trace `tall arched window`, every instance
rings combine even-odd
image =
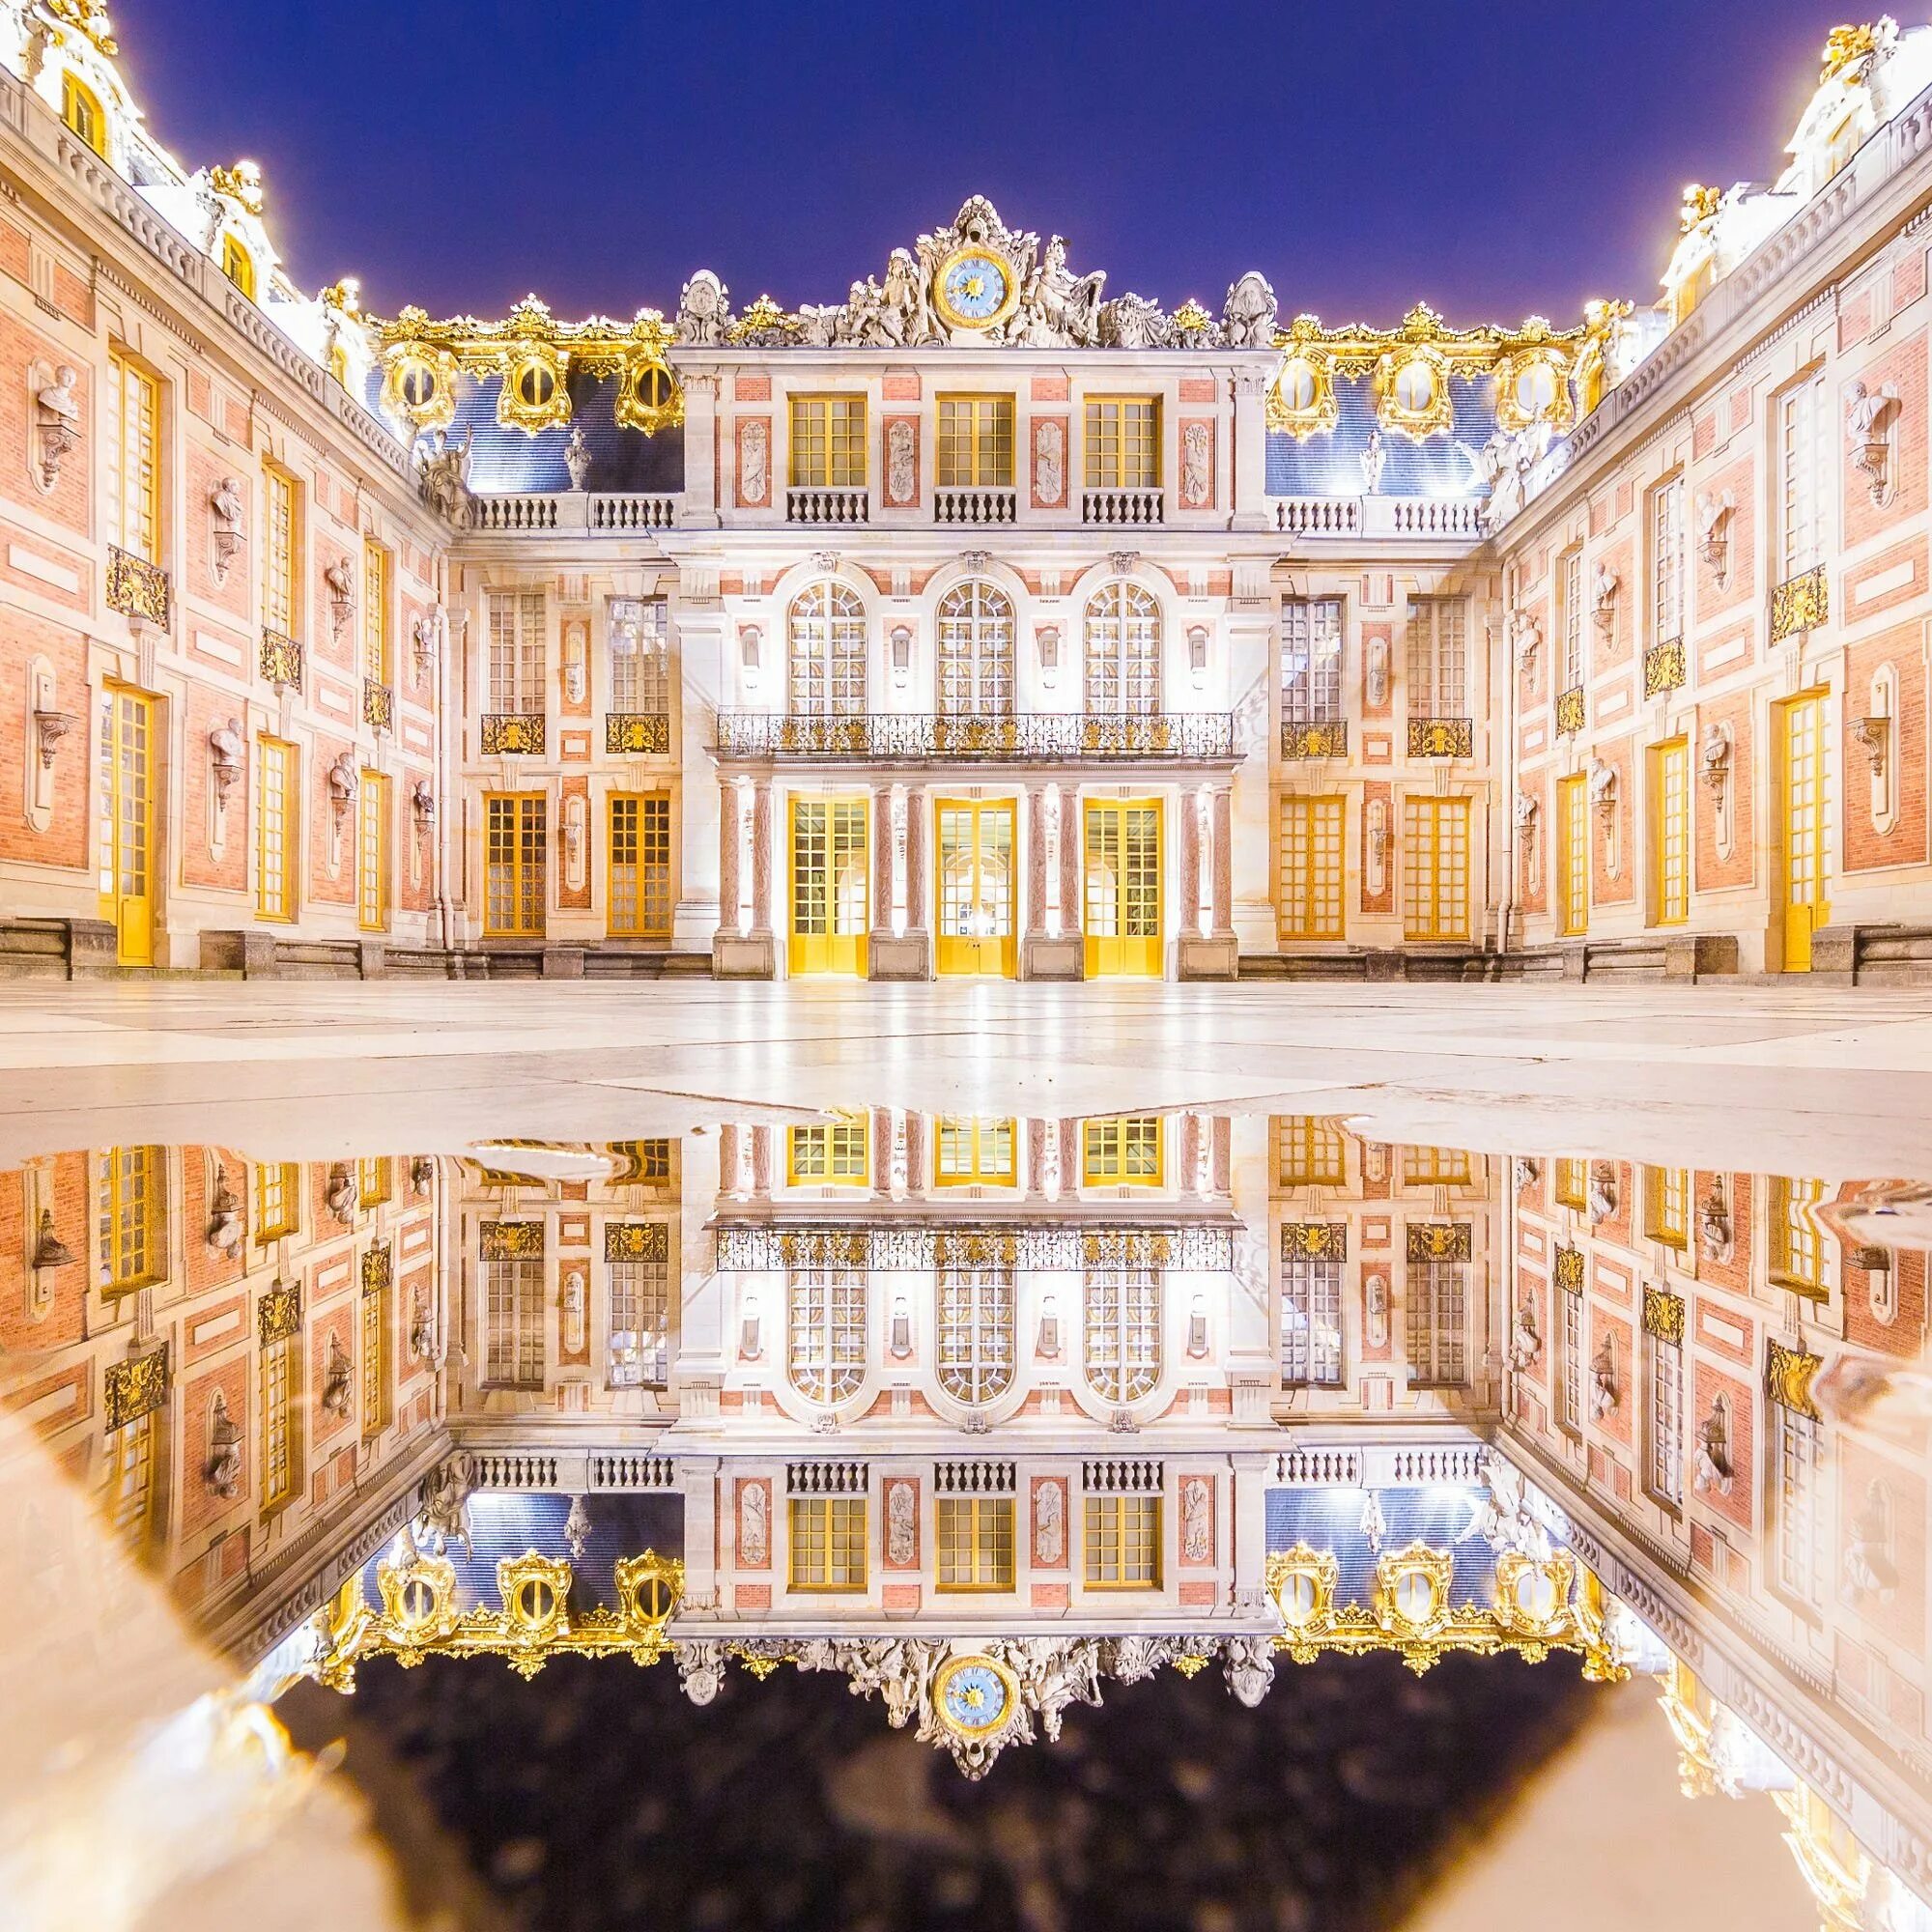
[[[1011,602],[993,583],[976,580],[956,585],[943,597],[938,608],[938,710],[945,716],[987,715],[1005,718],[1012,716],[1014,699],[1014,622]]]
[[[788,617],[789,708],[794,717],[861,717],[867,708],[867,648],[865,610],[857,595],[841,584],[829,581],[810,586],[793,601]]]
[[[1149,590],[1122,579],[1106,585],[1088,603],[1085,621],[1085,696],[1088,715],[1156,716],[1161,710],[1161,622],[1158,605]]]
[[[1158,1381],[1161,1366],[1161,1278],[1158,1268],[1133,1266],[1090,1269],[1085,1292],[1085,1348],[1088,1382],[1097,1396],[1109,1403],[1127,1403],[1147,1394]]]
[[[968,1406],[988,1403],[1006,1392],[1013,1378],[1015,1354],[1013,1283],[1010,1267],[948,1267],[940,1273],[938,1295],[938,1374],[942,1390]]]
[[[788,1280],[788,1367],[792,1385],[810,1401],[830,1405],[842,1401],[857,1391],[865,1375],[867,1328],[867,1271],[862,1268],[801,1267],[790,1270]]]

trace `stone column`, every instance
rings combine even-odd
[[[929,830],[927,819],[929,801],[927,792],[922,786],[908,786],[905,804],[906,923],[908,936],[926,936],[930,931],[927,901],[926,854]]]
[[[892,1190],[895,1111],[892,1107],[877,1107],[872,1110],[870,1121],[871,1195],[876,1199],[890,1198]]]
[[[1232,1539],[1234,1607],[1237,1615],[1262,1613],[1267,1603],[1264,1579],[1266,1549],[1265,1494],[1272,1455],[1245,1450],[1230,1456],[1233,1478]]]
[[[1205,855],[1197,836],[1193,894],[1177,946],[1178,974],[1183,980],[1231,980],[1237,975],[1238,939],[1231,922],[1233,812],[1231,788],[1225,783],[1208,788],[1208,831]],[[1183,803],[1189,823],[1198,829],[1204,795],[1200,790],[1188,792]],[[1207,860],[1208,889],[1204,895],[1200,861]],[[1204,897],[1208,907],[1208,928],[1204,933],[1201,914]]]
[[[1030,798],[1030,842],[1029,928],[1023,948],[1022,976],[1030,980],[1074,980],[1084,978],[1084,950],[1080,892],[1082,833],[1078,793],[1072,785],[1035,786]],[[1059,894],[1059,934],[1050,934],[1049,885],[1056,883]],[[1057,822],[1057,854],[1047,836],[1049,815]]]
[[[1200,934],[1202,885],[1199,793],[1191,788],[1181,792],[1179,801],[1180,820],[1179,905],[1177,925],[1182,941]]]
[[[672,665],[679,687],[671,741],[686,780],[678,794],[674,830],[681,859],[680,896],[673,912],[673,945],[679,950],[702,951],[710,947],[721,921],[722,884],[713,869],[714,830],[711,822],[714,795],[699,777],[707,768],[719,706],[725,701],[724,682],[724,617],[717,599],[715,572],[707,579],[681,574],[675,586],[677,616]],[[672,590],[673,585],[661,576],[649,580],[639,572],[635,584],[619,582],[615,588]],[[722,923],[732,931],[737,930],[727,903]],[[722,783],[715,799],[722,806],[729,803],[728,791]]]
[[[871,939],[874,945],[893,934],[895,871],[893,828],[893,787],[882,782],[874,786],[871,803]]]
[[[719,1608],[716,1533],[722,1511],[720,1500],[720,1462],[714,1458],[679,1456],[676,1466],[678,1486],[683,1494],[685,1529],[683,1550],[685,1568],[682,1605],[686,1611],[715,1611]]]
[[[925,1134],[925,1115],[918,1110],[908,1110],[904,1117],[906,1163],[906,1187],[909,1198],[923,1199],[927,1191]]]
[[[719,866],[720,889],[720,931],[727,937],[738,937],[742,932],[740,875],[743,807],[739,781],[728,778],[720,781]]]
[[[1029,944],[1045,937],[1048,897],[1045,786],[1032,785],[1027,788],[1025,798],[1026,906],[1024,940]]]
[[[775,972],[775,945],[771,926],[772,801],[771,781],[759,778],[752,786],[753,835],[753,929],[749,934],[742,932],[740,905],[743,894],[740,855],[742,847],[744,790],[743,781],[726,780],[720,782],[721,815],[719,838],[721,905],[712,946],[714,974],[721,979],[771,979]]]
[[[1233,785],[1224,783],[1213,786],[1211,796],[1212,848],[1211,934],[1216,937],[1233,937],[1232,910],[1233,845]]]
[[[737,1188],[740,1165],[740,1127],[731,1123],[724,1123],[718,1127],[719,1174],[719,1194],[731,1195]]]
[[[774,931],[772,915],[774,850],[774,804],[772,781],[761,777],[753,784],[753,938],[761,938],[770,944]]]
[[[1037,1201],[1044,1196],[1047,1135],[1051,1128],[1051,1123],[1039,1118],[1030,1118],[1021,1122],[1026,1138],[1026,1164],[1024,1180],[1027,1199]]]
[[[752,1136],[752,1184],[753,1198],[760,1200],[769,1199],[771,1193],[774,1128],[768,1125],[756,1125],[750,1129]]]

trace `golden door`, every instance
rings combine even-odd
[[[935,803],[938,866],[938,929],[936,939],[936,971],[942,975],[995,975],[1011,978],[1016,970],[1015,872],[1015,806],[1010,800],[991,803],[942,798]]]
[[[1809,694],[1784,702],[1779,733],[1779,859],[1783,930],[1782,970],[1806,973],[1811,969],[1813,933],[1829,922],[1830,910],[1825,889],[1826,803],[1825,786],[1824,701],[1821,694]]]
[[[867,825],[868,801],[864,798],[793,798],[790,810],[790,921],[787,967],[792,975],[837,975],[865,978],[867,968],[869,883]]]
[[[99,794],[98,868],[100,916],[116,927],[118,962],[128,965],[153,965],[154,754],[155,699],[126,688],[111,685],[102,694],[99,724]]]
[[[1162,930],[1162,807],[1158,799],[1086,802],[1084,824],[1085,880],[1085,968],[1087,977],[1160,977],[1163,970]]]

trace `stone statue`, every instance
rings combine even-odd
[[[1899,394],[1891,384],[1873,391],[1861,381],[1855,381],[1847,397],[1845,426],[1848,452],[1854,469],[1866,477],[1873,503],[1882,502],[1889,483],[1889,441],[1885,429],[1886,420]]]
[[[1519,1302],[1512,1326],[1509,1360],[1513,1369],[1521,1372],[1533,1366],[1540,1356],[1543,1344],[1536,1323],[1534,1304],[1527,1297]]]
[[[682,344],[700,347],[715,347],[722,344],[729,318],[727,291],[718,276],[710,270],[698,270],[683,287],[676,318],[677,340]]]
[[[1875,1478],[1866,1485],[1863,1501],[1853,1514],[1848,1527],[1843,1568],[1845,1593],[1855,1605],[1872,1600],[1888,1603],[1896,1592],[1900,1575],[1892,1551],[1891,1512],[1884,1485]]]
[[[1047,1481],[1036,1490],[1035,1520],[1035,1561],[1045,1567],[1058,1567],[1065,1558],[1065,1510],[1063,1486],[1057,1481]]]
[[[1616,603],[1620,587],[1619,575],[1600,560],[1595,567],[1593,582],[1593,616],[1599,631],[1607,637],[1614,628]]]
[[[1693,1449],[1694,1467],[1693,1488],[1700,1492],[1714,1491],[1719,1495],[1728,1496],[1732,1493],[1733,1480],[1728,1454],[1728,1432],[1721,1406],[1722,1397],[1714,1399],[1712,1412],[1698,1423]]]
[[[739,1556],[741,1563],[752,1568],[764,1568],[769,1556],[768,1523],[769,1504],[767,1487],[761,1482],[747,1484],[740,1492]]]
[[[1620,1394],[1616,1378],[1614,1347],[1611,1338],[1606,1335],[1591,1361],[1592,1408],[1595,1419],[1602,1421],[1618,1408]]]
[[[225,475],[210,498],[214,569],[217,581],[224,581],[234,557],[245,541],[242,525],[245,512],[245,504],[237,478]]]
[[[677,1641],[672,1648],[682,1690],[693,1704],[702,1708],[715,1700],[723,1686],[725,1670],[725,1659],[723,1643],[715,1639]]]
[[[233,1500],[239,1493],[242,1470],[241,1431],[231,1418],[224,1391],[217,1388],[213,1397],[208,1437],[209,1455],[203,1470],[203,1484],[208,1492],[224,1500]]]
[[[1153,301],[1132,292],[1102,304],[1099,314],[1099,336],[1103,346],[1131,351],[1143,351],[1168,346],[1172,327]]]
[[[323,1386],[320,1398],[322,1408],[338,1417],[347,1417],[350,1408],[352,1382],[352,1365],[338,1334],[330,1332]]]
[[[1532,794],[1518,792],[1515,798],[1513,812],[1514,822],[1519,830],[1527,830],[1534,821],[1540,809],[1538,799]]]
[[[438,428],[429,440],[428,447],[418,452],[417,462],[423,495],[428,506],[461,528],[468,521],[469,495],[468,481],[474,428],[466,428],[463,444],[452,443],[445,429]]]
[[[592,1528],[584,1498],[582,1494],[573,1494],[563,1529],[563,1537],[573,1563],[582,1563]]]
[[[1366,445],[1360,454],[1359,460],[1366,495],[1378,494],[1386,462],[1380,429],[1377,427],[1371,429]]]
[[[899,505],[910,504],[916,499],[917,490],[916,433],[910,418],[898,417],[893,420],[887,432],[887,482],[890,502]]]
[[[1721,583],[1727,570],[1730,520],[1735,507],[1734,493],[1706,491],[1697,497],[1697,553],[1700,560],[1713,570]]]
[[[1139,1635],[1130,1635],[1113,1639],[1109,1648],[1108,1669],[1111,1676],[1120,1683],[1132,1684],[1149,1678],[1169,1659],[1171,1639]]]
[[[323,573],[325,583],[329,595],[329,611],[333,635],[339,640],[349,621],[354,607],[355,583],[349,557],[345,554],[334,558],[325,566]]]
[[[1600,758],[1593,758],[1589,767],[1588,789],[1591,804],[1601,810],[1608,810],[1615,803],[1618,787],[1618,775],[1616,767]]]
[[[53,380],[38,387],[35,393],[36,421],[40,444],[41,475],[43,489],[53,489],[66,456],[80,441],[80,412],[74,390],[79,379],[75,367],[63,363],[56,368]]]
[[[1721,1263],[1729,1260],[1732,1252],[1732,1226],[1727,1207],[1721,1195],[1715,1191],[1701,1204],[1698,1221],[1699,1244],[1705,1260]]]
[[[1208,1478],[1191,1475],[1182,1482],[1180,1490],[1181,1530],[1181,1554],[1189,1562],[1204,1563],[1211,1557],[1211,1488]]]
[[[767,500],[768,478],[769,428],[762,418],[741,424],[739,443],[740,455],[739,497],[742,503],[749,505],[762,504]]]
[[[1041,506],[1056,506],[1064,501],[1065,461],[1065,429],[1059,419],[1047,419],[1037,424],[1035,437],[1034,496]]]
[[[1257,1708],[1272,1685],[1275,1670],[1271,1639],[1261,1635],[1239,1635],[1228,1639],[1223,1649],[1223,1671],[1230,1692],[1247,1708]]]
[[[1024,1700],[1038,1714],[1043,1734],[1050,1743],[1059,1741],[1064,1711],[1076,1702],[1098,1708],[1102,1700],[1098,1686],[1098,1641],[1091,1638],[1066,1641],[1047,1637],[1012,1640],[1005,1645],[1006,1660],[1020,1681]]]
[[[1249,270],[1230,287],[1222,311],[1222,345],[1229,348],[1272,348],[1279,304],[1272,287],[1258,270]]]
[[[591,452],[581,423],[573,426],[563,454],[573,492],[581,493],[586,490],[592,460]]]
[[[1182,431],[1180,491],[1182,505],[1192,507],[1206,507],[1211,496],[1210,454],[1211,431],[1207,421],[1194,420],[1185,424]]]
[[[345,1164],[337,1163],[330,1168],[325,1195],[325,1203],[332,1217],[346,1225],[352,1220],[356,1201],[356,1191],[353,1177]]]
[[[1024,287],[1019,311],[1023,339],[1037,346],[1093,347],[1098,344],[1103,270],[1075,278],[1065,266],[1066,246],[1064,237],[1051,236],[1039,261]]]
[[[930,303],[928,278],[908,249],[901,247],[892,251],[881,295],[881,325],[894,346],[921,347],[939,338]]]
[[[1386,1533],[1386,1521],[1378,1492],[1372,1490],[1367,1492],[1359,1520],[1359,1530],[1373,1554],[1379,1555],[1383,1538]]]
[[[229,1184],[226,1168],[218,1168],[209,1207],[210,1220],[206,1236],[207,1244],[212,1252],[233,1257],[242,1247],[243,1224],[239,1202]]]
[[[419,1362],[436,1360],[435,1338],[429,1316],[428,1301],[423,1290],[418,1287],[412,1293],[409,1346],[412,1359]]]
[[[1593,1223],[1615,1218],[1618,1208],[1618,1193],[1614,1172],[1610,1162],[1592,1163],[1590,1171],[1587,1195],[1589,1216]]]
[[[216,808],[223,810],[243,769],[245,746],[239,718],[231,718],[226,724],[211,730],[208,739]]]
[[[442,1556],[449,1542],[460,1540],[467,1558],[473,1554],[468,1509],[474,1472],[473,1460],[466,1453],[459,1453],[447,1459],[422,1482],[419,1493],[419,1506],[415,1522],[420,1524],[435,1555]]]
[[[887,1552],[890,1561],[898,1566],[908,1566],[914,1562],[917,1550],[916,1528],[916,1489],[910,1481],[896,1481],[887,1487],[887,1515],[888,1520]]]

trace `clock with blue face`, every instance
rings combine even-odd
[[[934,1701],[941,1719],[955,1732],[967,1738],[980,1738],[1003,1726],[1013,1714],[1018,1687],[1009,1671],[985,1657],[969,1656],[954,1659],[943,1668],[935,1688]]]
[[[933,302],[943,320],[952,328],[975,330],[991,327],[1009,315],[1019,299],[1017,284],[1009,264],[983,247],[968,246],[956,251],[940,266],[934,280]]]

